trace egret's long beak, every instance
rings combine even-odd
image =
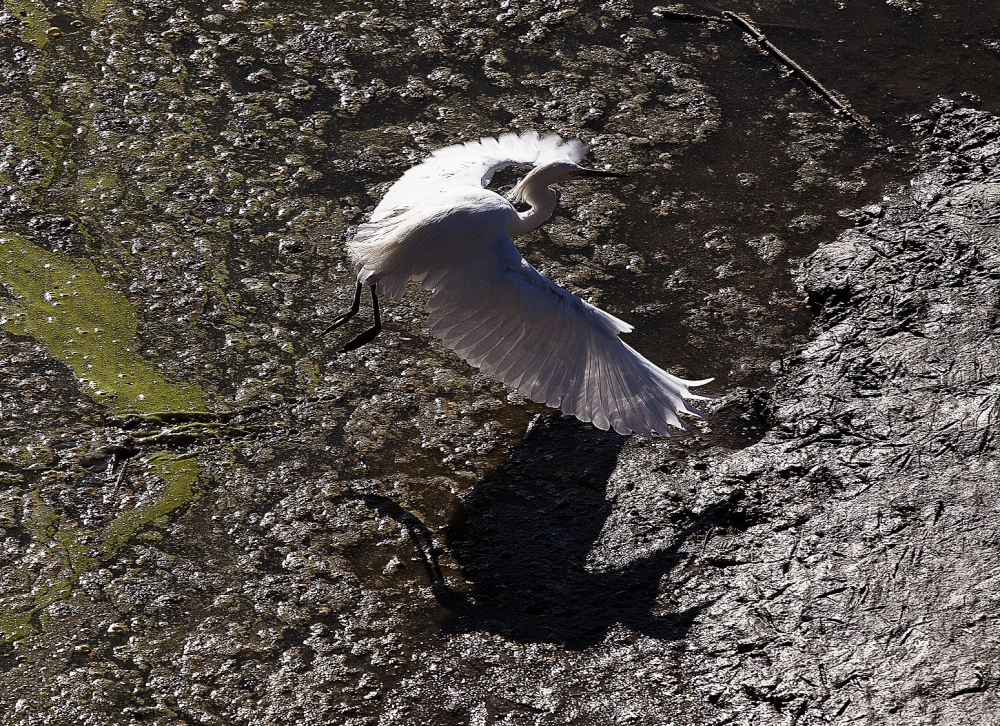
[[[571,175],[575,177],[627,177],[627,174],[585,168],[571,172]]]

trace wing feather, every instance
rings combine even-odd
[[[586,363],[584,367],[582,384],[576,394],[573,400],[573,410],[582,412],[586,411],[584,404],[591,394],[592,386],[591,382],[597,375],[595,362],[596,358],[593,354],[593,347],[592,342],[588,339],[586,348],[587,352]],[[582,415],[590,417],[591,415],[589,412]],[[606,422],[602,428],[607,429],[607,423]]]
[[[695,412],[684,404],[684,399],[704,399],[688,390],[706,381],[693,382],[674,377],[641,356],[617,336],[632,327],[589,304],[544,277],[522,259],[508,236],[500,232],[494,244],[494,253],[463,264],[459,261],[451,273],[438,277],[427,306],[430,328],[446,345],[475,366],[532,399],[563,410],[602,429],[613,428],[620,433],[667,434],[670,426],[684,428],[677,414]]]
[[[637,399],[637,405],[649,432],[660,428],[660,422],[665,421],[670,424],[683,428],[682,424],[671,411],[665,410],[660,399],[653,390],[649,390]],[[639,367],[631,369],[630,376],[633,382],[640,380],[642,369]]]
[[[615,416],[613,423],[616,430],[627,427],[632,431],[642,434],[645,428],[640,417],[635,414],[632,401],[628,399],[628,388],[624,383],[622,365],[615,365],[610,367],[609,373],[612,381],[610,398]]]
[[[485,137],[479,140],[444,147],[435,151],[421,163],[411,168],[391,187],[373,213],[371,222],[376,223],[398,214],[427,198],[468,187],[482,188],[487,186],[496,172],[510,165],[534,166],[563,158],[577,162],[588,152],[588,146],[577,140],[565,140],[555,135],[540,136],[536,131],[520,134],[509,133],[496,138]]]
[[[574,385],[580,370],[586,367],[579,364],[586,352],[586,338],[578,335],[570,323],[574,318],[571,301],[567,298],[559,301],[559,318],[562,324],[558,336],[549,343],[554,350],[557,363],[545,384],[546,405],[560,408],[564,400],[568,401],[576,390]]]
[[[602,356],[598,354],[595,341],[590,340],[590,346],[592,358],[590,365],[594,368],[587,380],[588,396],[580,402],[576,410],[591,416],[593,424],[604,431],[610,427],[610,419],[607,413],[610,409],[605,398],[607,390],[602,390],[598,383],[605,379],[605,368]]]
[[[517,388],[530,397],[532,391],[536,390],[540,367],[535,362],[548,357],[549,353],[535,342],[531,326],[524,326],[522,320],[532,318],[531,304],[526,305],[523,296],[519,294],[517,279],[511,279],[503,286],[514,293],[506,298],[512,305],[510,316],[520,330],[519,341],[516,346],[512,346],[507,359],[501,358],[483,362],[483,369],[503,382],[511,381],[508,385]],[[512,364],[509,371],[504,372],[508,358]]]
[[[619,404],[619,413],[621,422],[627,421],[631,422],[630,428],[637,433],[644,435],[648,434],[646,423],[634,400],[627,393],[634,388],[628,384],[628,366],[619,364],[612,369],[615,381],[615,389],[618,394],[615,399]]]
[[[491,374],[498,378],[498,380],[518,380],[523,374],[526,369],[526,365],[524,341],[527,336],[528,331],[527,327],[522,326],[517,342],[512,346],[508,352],[505,360],[501,361],[495,369],[495,373]]]
[[[495,341],[486,349],[476,355],[475,359],[469,358],[470,362],[477,367],[481,366],[486,360],[497,359],[504,361],[509,360],[517,346],[524,336],[524,329],[519,330],[515,322],[509,321],[504,336],[495,336]]]
[[[506,326],[507,321],[493,319],[488,326],[484,326],[476,331],[477,335],[469,337],[474,338],[461,350],[455,349],[462,357],[476,365],[475,361],[480,361],[481,356],[485,356],[490,350],[496,348],[497,343],[503,340],[503,330]]]
[[[537,332],[529,329],[528,343],[525,347],[523,363],[517,376],[512,378],[509,384],[531,398],[537,387],[536,382],[539,369],[544,363],[549,352],[536,345]]]
[[[554,341],[558,363],[545,385],[546,393],[545,404],[555,408],[561,408],[564,400],[568,401],[576,390],[575,385],[576,373],[585,366],[579,365],[581,349],[585,347],[585,340],[572,333],[568,325],[563,325],[558,340]],[[561,311],[561,318],[571,318],[566,312]],[[564,307],[561,302],[560,307]]]

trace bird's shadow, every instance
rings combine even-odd
[[[682,548],[688,539],[724,518],[732,502],[726,500],[703,512],[697,520],[680,530],[669,547],[637,558],[618,570],[590,571],[586,563],[611,510],[606,487],[627,437],[598,430],[589,425],[555,415],[536,425],[504,466],[474,488],[466,500],[463,512],[445,530],[446,547],[457,560],[469,588],[453,588],[445,583],[430,532],[417,518],[389,500],[369,503],[407,528],[425,567],[435,595],[446,612],[442,625],[445,632],[488,631],[519,642],[553,642],[578,650],[600,642],[615,623],[659,640],[683,639],[705,604],[676,612],[660,603],[662,577],[687,558]]]

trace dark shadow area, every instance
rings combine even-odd
[[[508,462],[469,496],[463,516],[448,528],[447,543],[473,589],[463,594],[445,587],[433,556],[427,556],[426,536],[421,525],[409,528],[432,579],[439,602],[449,611],[442,628],[449,632],[489,631],[520,642],[555,642],[577,650],[596,644],[615,623],[658,639],[683,639],[704,605],[674,613],[656,614],[662,576],[687,558],[682,549],[687,539],[724,519],[733,501],[723,501],[683,527],[672,546],[615,571],[593,572],[586,570],[587,558],[599,536],[611,509],[606,487],[626,438],[556,414],[538,423]]]
[[[444,580],[443,574],[438,559],[439,552],[434,545],[432,532],[420,519],[394,501],[384,496],[373,494],[365,494],[361,498],[365,504],[383,516],[391,518],[400,525],[408,532],[411,542],[429,581],[436,590],[441,587]]]

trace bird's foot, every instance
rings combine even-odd
[[[360,300],[363,287],[359,281],[356,285],[354,298],[350,310],[344,314],[340,316],[331,324],[320,333],[320,337],[322,337],[345,323],[358,313],[360,305]],[[375,299],[374,294],[374,287],[372,290],[373,300]]]
[[[319,334],[322,337],[344,324],[354,316],[355,312],[353,310],[344,314],[339,317]]]

